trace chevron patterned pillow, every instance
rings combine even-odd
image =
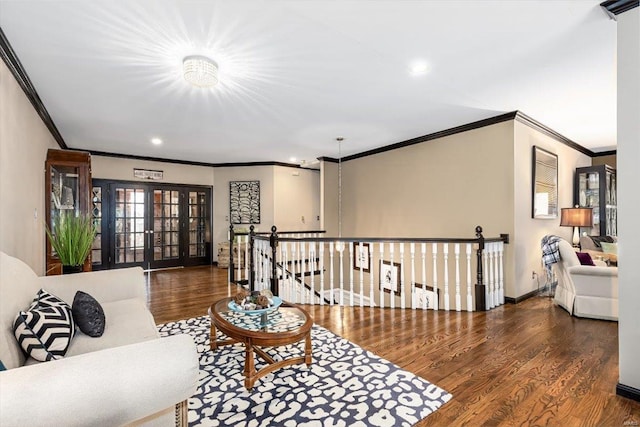
[[[17,316],[13,326],[14,334],[25,353],[36,360],[45,361],[60,359],[65,355],[75,331],[71,308],[68,304],[44,290],[40,290],[27,311],[21,311]]]

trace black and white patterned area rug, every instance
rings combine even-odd
[[[162,336],[184,333],[192,335],[196,343],[200,357],[200,371],[197,392],[188,402],[188,420],[190,426],[237,426],[242,427],[265,426],[411,426],[430,414],[451,399],[452,395],[423,379],[377,356],[317,325],[312,328],[313,360],[311,367],[301,364],[282,368],[258,380],[251,392],[244,389],[244,346],[240,344],[224,346],[212,352],[209,347],[210,320],[208,315],[157,326]],[[303,355],[304,343],[267,349],[267,353],[277,360],[294,355]],[[256,356],[256,368],[264,366],[265,362]]]

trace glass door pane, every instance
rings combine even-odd
[[[152,257],[151,268],[175,266],[181,265],[180,261],[182,253],[180,241],[180,217],[181,213],[180,200],[180,190],[176,189],[159,189],[157,188],[153,190],[153,206],[152,227],[151,231],[152,239]]]
[[[189,241],[188,250],[188,256],[192,258],[197,257],[202,257],[206,256],[206,235],[208,215],[206,203],[207,199],[205,191],[190,191],[188,194],[188,210],[189,214],[188,223],[188,237]]]
[[[116,187],[114,191],[115,209],[115,222],[114,220],[115,240],[114,248],[115,250],[114,263],[119,266],[128,265],[140,265],[144,266],[145,256],[146,231],[145,224],[145,208],[146,190],[143,188],[136,188]]]

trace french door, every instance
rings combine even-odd
[[[99,226],[99,232],[93,246],[93,269],[102,269],[138,266],[148,269],[207,264],[211,262],[211,188],[175,185],[112,181],[94,179],[92,192],[93,214]]]

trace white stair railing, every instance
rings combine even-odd
[[[387,239],[375,238],[355,239],[349,238],[335,239],[318,236],[282,237],[274,231],[276,245],[272,247],[273,236],[251,235],[236,236],[240,247],[246,247],[245,264],[235,270],[234,281],[255,290],[270,288],[287,301],[302,304],[384,307],[405,309],[475,311],[478,304],[484,301],[484,309],[489,310],[504,304],[504,280],[503,261],[506,238],[486,239],[482,237],[475,239]],[[484,294],[484,298],[476,294],[478,288]],[[479,283],[481,287],[474,287],[471,283]]]

